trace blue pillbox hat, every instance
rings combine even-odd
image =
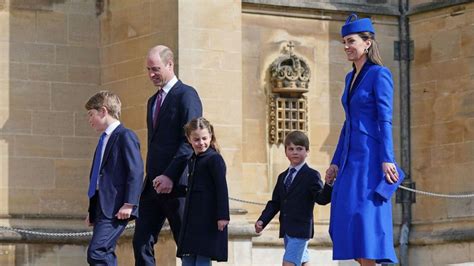
[[[372,24],[371,20],[368,18],[358,19],[357,15],[353,13],[347,19],[345,23],[342,27],[341,29],[341,33],[342,37],[344,37],[350,34],[362,32],[370,32],[374,34],[375,34],[375,31]]]

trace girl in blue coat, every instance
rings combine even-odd
[[[353,63],[353,71],[349,72],[346,77],[342,103],[346,117],[332,162],[325,175],[332,177],[338,176],[333,188],[329,232],[333,242],[333,259],[338,260],[356,259],[360,265],[375,265],[375,263],[398,263],[393,245],[392,220],[392,209],[390,199],[383,194],[377,193],[377,188],[382,184],[389,184],[398,183],[399,175],[394,159],[392,139],[392,117],[393,83],[390,71],[382,65],[377,44],[374,38],[375,32],[369,18],[359,19],[353,13],[347,20],[341,31],[343,39],[344,50],[348,60]]]
[[[182,266],[211,266],[211,260],[222,261],[227,261],[228,255],[228,238],[227,225],[229,221],[229,207],[228,190],[226,180],[226,167],[223,157],[219,154],[213,127],[206,119],[201,117],[191,120],[185,127],[185,134],[194,151],[188,165],[189,175],[185,207],[178,245],[177,256],[182,258]]]

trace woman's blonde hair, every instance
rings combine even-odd
[[[207,129],[211,136],[211,139],[210,146],[214,149],[219,153],[220,151],[219,146],[217,143],[216,137],[214,131],[214,129],[212,125],[208,120],[203,117],[199,117],[191,120],[184,126],[185,136],[189,138],[192,132],[198,129]]]

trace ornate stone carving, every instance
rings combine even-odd
[[[294,47],[293,41],[287,44],[286,53],[275,60],[272,64],[270,69],[271,73],[272,92],[276,93],[291,94],[299,94],[308,92],[308,83],[310,79],[310,70],[306,61],[302,58],[295,55],[293,51]]]
[[[276,59],[272,64],[270,68],[271,76],[271,91],[268,98],[269,102],[269,142],[272,144],[282,143],[289,132],[296,130],[307,132],[308,126],[307,110],[308,112],[307,99],[303,94],[309,91],[308,84],[310,80],[310,70],[308,65],[304,59],[294,54],[294,44],[290,41],[286,47],[285,54]]]

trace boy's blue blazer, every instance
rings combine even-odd
[[[107,218],[112,219],[125,202],[135,205],[131,215],[131,219],[138,217],[138,205],[143,179],[143,163],[140,152],[140,143],[135,133],[132,130],[125,128],[121,123],[111,134],[105,148],[100,170],[99,171],[99,199],[100,207],[103,213]],[[89,214],[94,212],[92,204],[89,204]]]
[[[312,238],[314,234],[314,230],[313,211],[315,202],[322,205],[328,204],[331,200],[332,187],[323,184],[321,180],[319,172],[311,168],[305,163],[295,176],[288,192],[284,188],[284,180],[288,173],[288,169],[279,175],[277,182],[272,195],[272,199],[268,202],[259,219],[263,222],[263,228],[272,220],[275,215],[279,212],[280,230],[279,234],[280,238],[287,234],[288,236],[300,238]]]

